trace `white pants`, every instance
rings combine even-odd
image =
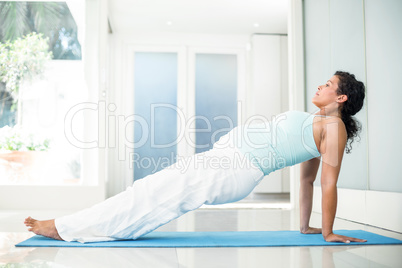
[[[236,148],[218,148],[215,143],[214,149],[180,160],[171,166],[137,181],[123,192],[92,207],[67,216],[55,219],[56,228],[61,238],[66,241],[92,242],[122,239],[135,239],[150,232],[187,212],[194,210],[205,204],[220,204],[233,202],[243,199],[251,192],[264,176],[262,171],[245,158]]]

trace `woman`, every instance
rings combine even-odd
[[[350,152],[351,143],[360,130],[360,126],[352,117],[362,108],[365,95],[364,85],[355,79],[354,75],[339,71],[324,84],[320,86],[312,101],[320,110],[314,116],[304,112],[292,111],[281,114],[271,121],[255,125],[236,127],[217,142],[212,150],[183,159],[171,166],[136,182],[125,191],[92,207],[70,215],[47,221],[38,221],[28,217],[25,221],[28,230],[38,234],[61,240],[86,242],[107,241],[122,239],[135,239],[148,233],[189,211],[199,208],[202,204],[219,204],[237,201],[247,196],[261,180],[266,175],[278,169],[296,164],[301,163],[300,211],[300,231],[306,234],[321,233],[327,242],[365,242],[365,240],[334,234],[332,230],[337,206],[337,182],[344,151]],[[311,214],[313,187],[320,161],[322,162],[321,186],[322,190],[322,229],[309,227],[309,219]]]

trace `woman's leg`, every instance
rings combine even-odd
[[[63,240],[84,242],[107,241],[118,239],[135,239],[150,232],[187,212],[198,208],[204,204],[217,204],[237,201],[247,196],[257,184],[264,175],[259,169],[243,159],[237,149],[227,148],[223,149],[214,149],[180,161],[168,168],[137,181],[125,191],[92,207],[67,216],[55,219],[55,226],[58,233]]]

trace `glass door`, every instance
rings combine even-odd
[[[213,144],[237,125],[238,119],[237,106],[238,98],[237,89],[238,85],[237,72],[237,55],[233,54],[215,54],[197,53],[195,56],[195,104],[196,126],[196,153],[204,152],[212,148]]]
[[[124,175],[121,180],[127,186],[176,162],[178,158],[193,155],[210,149],[215,141],[228,132],[239,123],[242,112],[245,108],[244,101],[245,92],[244,55],[241,50],[219,49],[203,49],[179,47],[151,47],[133,46],[130,50],[132,58],[128,60],[127,73],[130,74],[127,81],[130,92],[124,95],[126,103],[125,115],[133,115],[132,119],[127,119],[127,130],[124,135],[132,138],[119,150],[124,151]]]
[[[177,138],[177,100],[178,80],[178,58],[177,53],[153,52],[135,52],[134,61],[134,151],[131,158],[135,180],[141,179],[148,175],[156,172],[174,163],[176,158],[177,150],[176,140]]]

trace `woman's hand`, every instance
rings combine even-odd
[[[356,242],[367,242],[367,240],[360,239],[356,238],[339,235],[333,233],[329,233],[331,234],[325,236],[324,238],[326,242],[341,242],[345,243]]]
[[[305,229],[301,229],[300,232],[304,234],[320,234],[322,233],[322,229],[321,228],[317,228],[309,227]]]

